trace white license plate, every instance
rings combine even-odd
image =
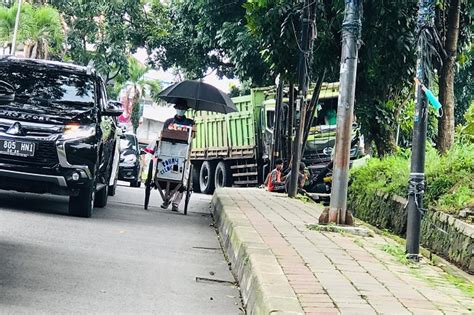
[[[25,157],[34,156],[35,150],[35,144],[36,143],[13,140],[8,140],[0,139],[0,154],[10,155],[15,156],[20,156]]]

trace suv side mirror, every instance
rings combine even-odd
[[[4,81],[1,81],[0,79],[0,102],[10,102],[14,101],[15,97],[15,90],[13,86]]]
[[[103,115],[106,116],[118,117],[118,116],[122,115],[123,112],[121,103],[116,101],[109,101],[106,106],[106,107],[103,111]]]

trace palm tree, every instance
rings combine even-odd
[[[4,6],[0,6],[0,42],[5,54],[5,48],[9,47],[10,48],[14,30],[15,22],[16,18],[17,6],[14,6],[9,8]],[[9,49],[9,53],[11,49]]]
[[[23,42],[25,57],[48,59],[51,52],[57,53],[61,50],[64,39],[64,33],[60,15],[58,11],[49,5],[36,6],[26,3],[22,5],[20,22],[18,32],[18,42]],[[17,8],[17,4],[9,8],[0,5],[0,43],[4,48],[11,45],[14,30]]]
[[[59,12],[54,8],[48,5],[46,5],[35,7],[25,3],[25,16],[29,18],[27,20],[23,25],[24,33],[25,57],[31,58],[48,59],[51,52],[56,53],[60,52],[64,38],[63,29]]]
[[[134,131],[138,128],[139,120],[141,117],[139,102],[146,96],[147,92],[153,100],[158,100],[158,94],[162,88],[158,81],[149,80],[145,78],[145,74],[151,69],[143,64],[133,57],[129,57],[128,62],[128,80],[123,80],[123,78],[118,78],[117,81],[118,86],[123,93],[120,100],[124,108],[123,121],[132,120]]]

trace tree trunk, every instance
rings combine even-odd
[[[443,114],[439,121],[437,148],[439,152],[443,154],[450,149],[454,141],[455,120],[454,111],[454,84],[456,60],[459,33],[460,13],[460,0],[451,0],[449,3],[448,16],[447,21],[448,27],[446,35],[446,40],[445,49],[448,57],[443,61],[443,65],[440,72],[439,89],[440,101],[442,105]]]

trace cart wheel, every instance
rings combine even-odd
[[[153,172],[154,164],[152,159],[149,164],[147,178],[145,182],[145,198],[144,209],[147,210],[148,210],[149,201],[152,188],[153,178]]]
[[[185,201],[184,214],[187,215],[189,202],[190,200],[193,189],[192,184],[193,183],[192,178],[192,172],[193,167],[191,164],[189,171],[189,175],[187,180],[186,191],[186,197]]]

